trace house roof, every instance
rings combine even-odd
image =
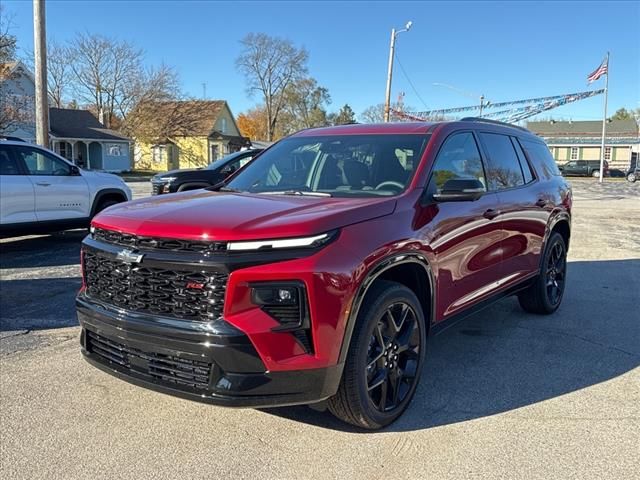
[[[96,140],[107,140],[130,141],[127,137],[113,130],[105,128],[91,112],[87,110],[54,108],[49,108],[49,114],[50,130],[53,136],[60,138],[95,139]]]
[[[184,119],[184,126],[188,131],[181,132],[182,135],[205,136],[209,136],[215,132],[215,126],[219,116],[227,104],[225,100],[190,100],[188,101],[176,101],[160,102],[155,105],[156,115],[162,115],[168,118],[172,117],[177,118]]]
[[[29,78],[33,82],[35,82],[33,75],[30,71],[22,62],[18,61],[13,61],[15,62],[0,63],[0,82],[9,79],[17,70],[19,74],[23,74]]]
[[[602,121],[577,121],[573,122],[563,121],[538,121],[534,122],[528,122],[527,128],[537,134],[544,137],[579,137],[583,136],[588,137],[600,136],[602,133]],[[606,127],[607,135],[616,136],[623,136],[638,137],[639,133],[639,128],[637,123],[631,118],[626,120],[612,120],[608,122]]]

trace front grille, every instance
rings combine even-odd
[[[150,352],[144,352],[98,335],[88,330],[86,339],[87,350],[102,358],[106,362],[116,364],[122,368],[143,373],[150,376],[157,381],[203,391],[208,388],[212,364],[204,362]]]
[[[167,239],[141,236],[98,228],[94,228],[92,235],[94,239],[107,243],[140,249],[179,252],[198,252],[202,253],[226,250],[227,246],[226,242],[206,242],[189,240],[173,239]]]
[[[191,320],[207,321],[222,317],[224,298],[228,277],[226,273],[197,270],[189,270],[147,267],[139,264],[130,264],[99,253],[85,250],[83,255],[84,276],[87,296],[117,307],[132,311]]]

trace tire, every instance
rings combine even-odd
[[[108,199],[101,201],[98,205],[95,212],[94,211],[94,216],[109,207],[117,204],[122,202],[120,202],[112,199]]]
[[[626,177],[628,181],[634,183],[637,179],[636,174],[633,172],[629,173]]]
[[[598,170],[593,170],[591,176],[594,178],[599,178],[600,174],[600,171]]]
[[[328,400],[328,409],[338,418],[350,424],[367,429],[379,429],[395,421],[407,408],[415,392],[424,362],[426,346],[426,322],[420,303],[414,293],[403,285],[393,282],[378,280],[372,286],[365,298],[357,318],[340,384],[336,395]]]
[[[566,254],[566,246],[563,238],[559,233],[555,232],[551,234],[546,246],[544,254],[542,259],[540,272],[533,285],[519,294],[518,299],[521,306],[525,311],[536,314],[547,315],[556,311],[561,304],[566,284],[566,273],[567,269]]]

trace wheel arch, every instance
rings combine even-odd
[[[106,188],[98,191],[94,197],[93,203],[91,208],[90,217],[92,217],[97,213],[97,209],[101,202],[106,199],[110,198],[117,199],[123,202],[127,201],[127,197],[126,193],[122,190],[115,188]]]
[[[434,319],[435,305],[435,282],[433,272],[429,263],[425,256],[414,252],[408,253],[396,253],[377,262],[369,271],[360,284],[355,294],[345,328],[338,362],[342,364],[346,360],[352,336],[359,312],[370,288],[378,280],[390,280],[404,285],[415,293],[423,308],[423,312],[426,318],[427,329],[429,329]]]

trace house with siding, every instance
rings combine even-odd
[[[119,172],[131,169],[130,150],[131,140],[116,131],[108,129],[88,110],[77,109],[49,108],[50,140],[49,148],[64,157],[85,169]],[[2,117],[0,134],[19,138],[30,143],[35,143],[35,80],[33,74],[20,62],[0,63],[0,117]],[[10,117],[12,121],[6,121]]]
[[[175,169],[203,167],[226,155],[251,146],[249,139],[241,135],[233,115],[226,101],[222,100],[194,100],[184,101],[159,102],[145,106],[144,121],[152,124],[146,139],[136,138],[134,154],[134,166],[138,169],[148,169],[158,171],[165,171]]]
[[[561,164],[573,160],[600,160],[601,147],[602,121],[544,121],[528,122],[527,128],[543,138],[549,147],[556,162]],[[625,120],[608,120],[606,127],[606,134],[604,155],[609,164],[610,169],[617,169],[625,172],[629,167],[632,156],[637,156],[640,151],[640,137],[638,124],[632,119]]]

